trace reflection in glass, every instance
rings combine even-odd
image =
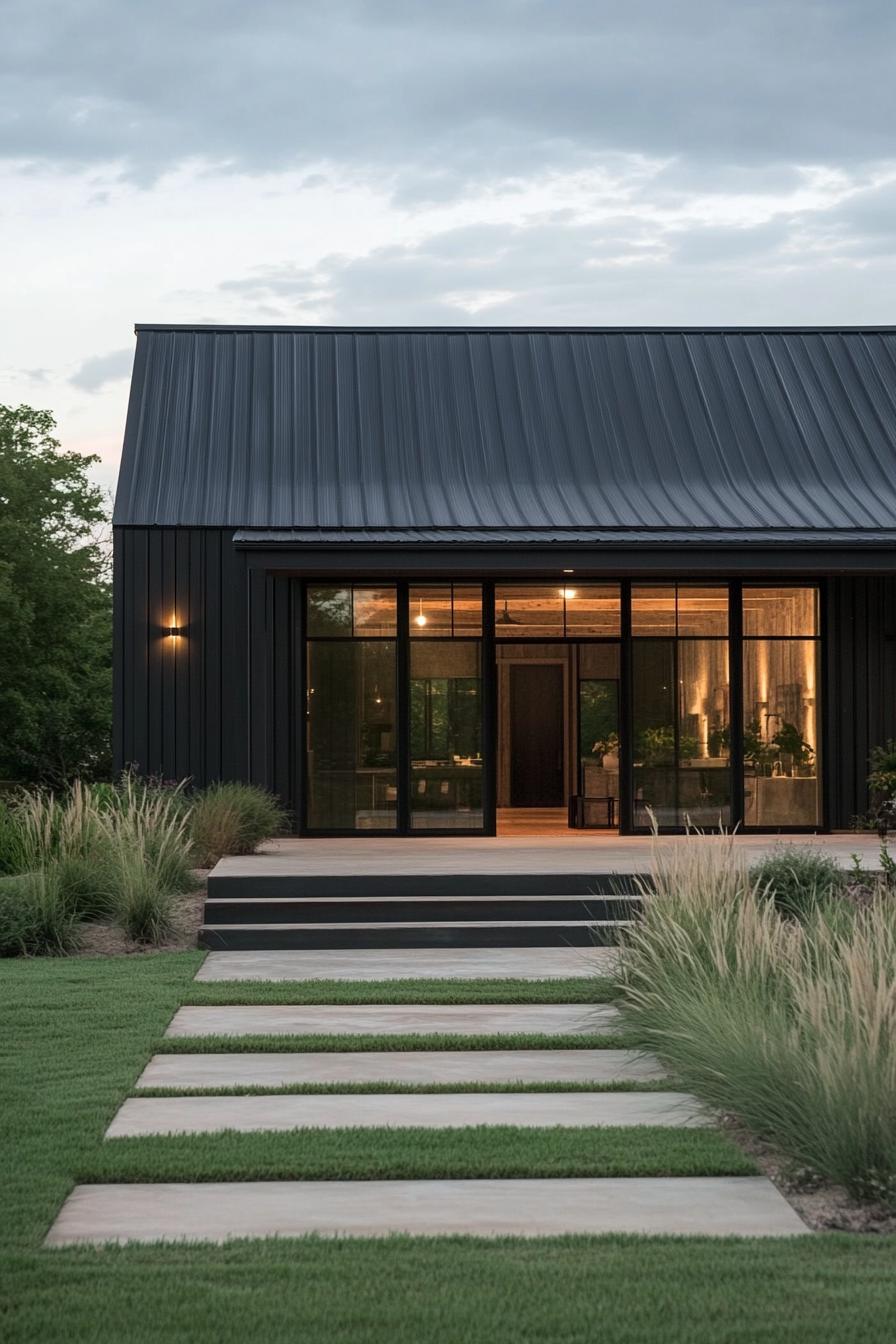
[[[821,823],[821,806],[818,725],[819,641],[810,639],[747,639],[744,644],[744,761],[745,825],[766,828],[781,826],[813,826]]]
[[[633,585],[631,592],[631,612],[632,634],[636,636],[674,636],[676,632],[676,603],[675,584],[668,585]]]
[[[680,636],[728,636],[728,585],[713,585],[673,584],[649,585],[635,584],[632,588],[632,634],[637,637]]]
[[[621,626],[620,603],[620,588],[618,584],[575,583],[571,578],[563,590],[565,594],[566,637],[618,637]]]
[[[396,822],[395,689],[396,649],[394,641],[309,641],[307,648],[307,820],[309,828],[325,830],[371,829],[394,829]]]
[[[396,632],[396,590],[394,586],[370,588],[353,585],[312,585],[307,589],[307,632],[309,637],[348,637],[361,635],[376,636],[394,636]]]
[[[495,616],[496,636],[500,638],[523,638],[562,637],[564,632],[563,599],[562,589],[558,586],[510,585],[497,585],[495,591],[496,612]]]
[[[632,645],[634,822],[637,827],[650,827],[652,814],[661,828],[692,825],[713,827],[731,822],[729,670],[727,641],[686,639],[676,641],[653,639]]]
[[[307,631],[309,636],[343,636],[350,637],[352,633],[352,594],[351,587],[324,586],[309,586],[307,593]]]
[[[353,590],[353,632],[355,636],[394,636],[396,632],[396,591],[395,587],[363,588],[356,585]]]
[[[618,637],[621,625],[620,604],[620,586],[616,583],[586,583],[570,578],[556,585],[497,585],[495,591],[495,614],[496,636],[502,638],[597,637]]]
[[[677,631],[679,636],[728,636],[728,585],[715,586],[679,585],[677,597]]]
[[[411,644],[410,683],[411,824],[414,829],[465,829],[482,827],[482,751],[480,646],[478,641],[444,641]]]
[[[814,636],[818,634],[819,589],[811,586],[763,587],[745,586],[743,590],[743,623],[745,636]]]
[[[481,635],[482,621],[482,598],[481,585],[444,584],[412,585],[409,590],[409,630],[412,638],[435,638],[451,636]]]

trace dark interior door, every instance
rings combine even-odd
[[[561,665],[515,664],[510,667],[510,790],[512,807],[562,807],[565,802],[563,779],[563,669]]]

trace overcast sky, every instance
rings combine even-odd
[[[135,321],[214,322],[517,324],[885,323],[896,321],[896,4],[881,0],[315,0],[0,0],[4,31],[0,49],[0,399],[51,408],[66,446],[103,455],[102,481],[111,486],[120,449]]]

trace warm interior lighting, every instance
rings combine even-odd
[[[577,590],[573,588],[562,588],[560,591],[560,596],[566,600],[571,600],[575,598],[577,594]]]
[[[427,624],[427,618],[423,611],[423,601],[421,597],[419,605],[419,611],[417,615],[414,619],[417,626],[422,627]]]
[[[167,635],[169,638],[176,639],[183,635],[183,627],[177,624],[174,620],[167,629]]]

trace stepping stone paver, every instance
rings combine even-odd
[[[529,947],[509,948],[293,950],[210,952],[195,976],[197,981],[260,980],[270,981],[328,979],[369,981],[418,978],[457,979],[510,978],[530,980],[577,977],[592,974],[606,974],[615,964],[616,953],[613,948]]]
[[[568,1004],[456,1005],[358,1005],[300,1005],[190,1006],[178,1009],[166,1032],[167,1037],[263,1035],[327,1035],[448,1034],[481,1035],[524,1033],[578,1034],[611,1031],[618,1025],[618,1010],[608,1005]]]
[[[518,1050],[514,1051],[435,1051],[163,1054],[154,1056],[137,1082],[137,1088],[181,1088],[187,1090],[210,1088],[259,1086],[272,1087],[301,1084],[374,1083],[431,1084],[533,1082],[608,1082],[650,1080],[664,1077],[663,1067],[652,1057],[626,1050]]]
[[[185,1133],[281,1131],[299,1128],[455,1128],[482,1125],[502,1125],[527,1127],[632,1126],[692,1127],[709,1125],[710,1119],[692,1095],[675,1092],[520,1092],[516,1093],[292,1094],[128,1098],[107,1129],[107,1139],[143,1135]]]
[[[46,1239],[47,1246],[110,1242],[203,1240],[220,1243],[235,1237],[301,1236],[310,1233],[353,1236],[468,1234],[483,1236],[629,1233],[752,1237],[801,1235],[810,1231],[771,1183],[763,1177],[606,1178],[402,1181],[171,1183],[81,1185],[69,1195]]]

